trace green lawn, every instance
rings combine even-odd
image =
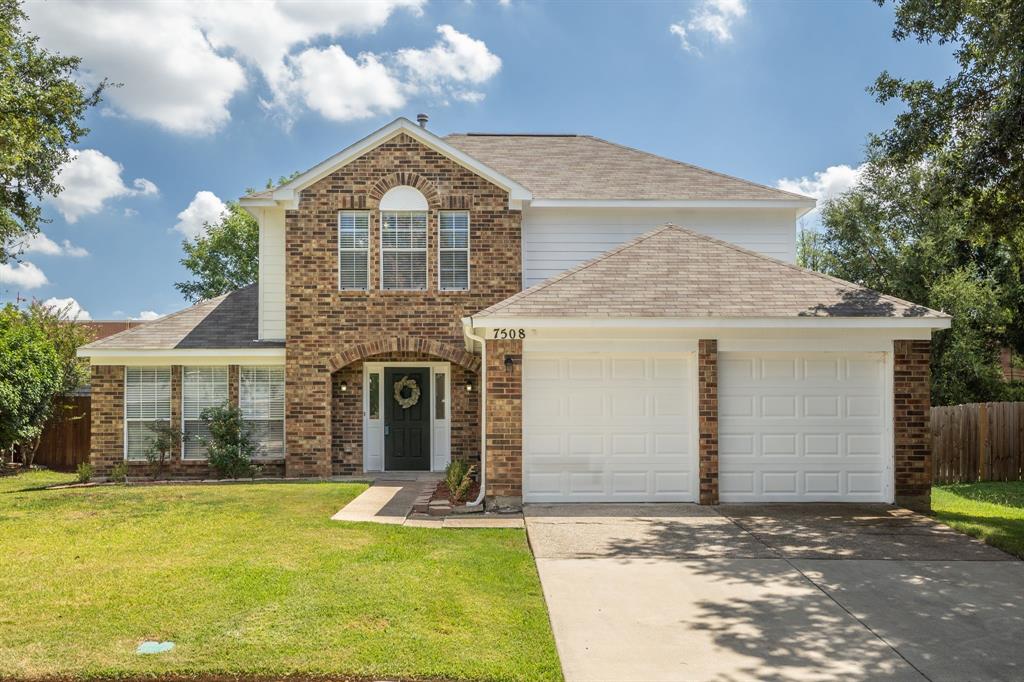
[[[207,486],[104,487],[40,491],[39,486],[74,479],[69,475],[34,472],[0,479],[0,677],[246,674],[344,675],[397,678],[445,678],[483,680],[558,680],[561,673],[535,567],[522,530],[444,530],[333,522],[328,517],[365,488],[357,484],[308,483]],[[175,641],[177,647],[169,653],[139,656],[135,646],[146,639]]]
[[[989,482],[969,484],[954,484],[934,487],[932,491],[932,507],[937,518],[960,531],[982,539],[994,546],[1024,559],[1024,482]]]

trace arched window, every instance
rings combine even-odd
[[[411,186],[398,186],[389,190],[380,200],[381,226],[381,288],[385,290],[425,290],[427,286],[427,218],[428,203],[423,194]]]

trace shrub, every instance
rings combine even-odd
[[[78,466],[76,470],[77,479],[78,483],[87,483],[92,479],[93,469],[92,465],[86,462],[82,462]]]
[[[150,465],[151,476],[155,480],[160,477],[170,453],[180,448],[182,437],[180,431],[171,427],[169,422],[160,421],[148,426],[155,436],[145,454]]]
[[[257,446],[251,442],[249,429],[245,423],[238,408],[225,404],[220,406],[206,409],[201,413],[201,417],[209,429],[210,437],[201,439],[208,451],[208,462],[221,478],[231,478],[254,477],[259,469],[251,462]]]
[[[116,483],[123,483],[127,482],[128,466],[126,462],[119,462],[112,467],[110,474],[110,480]]]
[[[458,503],[464,501],[467,494],[473,483],[473,475],[475,468],[463,460],[454,460],[446,467],[445,484],[451,495],[452,501]]]

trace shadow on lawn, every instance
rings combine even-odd
[[[981,539],[986,543],[1024,560],[1024,519],[995,516],[976,516],[968,514],[952,512],[940,512],[935,515],[938,520],[951,526],[960,531]]]

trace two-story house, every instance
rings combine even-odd
[[[479,462],[484,494],[490,501],[895,501],[926,507],[930,480],[928,433],[930,334],[950,324],[944,314],[795,266],[795,221],[814,206],[814,200],[583,135],[434,134],[400,117],[280,187],[241,198],[260,224],[259,283],[94,343],[81,350],[92,362],[92,463],[101,476],[117,462],[142,465],[152,420],[167,420],[186,436],[172,473],[182,477],[207,476],[200,411],[227,400],[237,405],[252,427],[266,475],[310,477],[416,470],[441,471],[453,457]]]

